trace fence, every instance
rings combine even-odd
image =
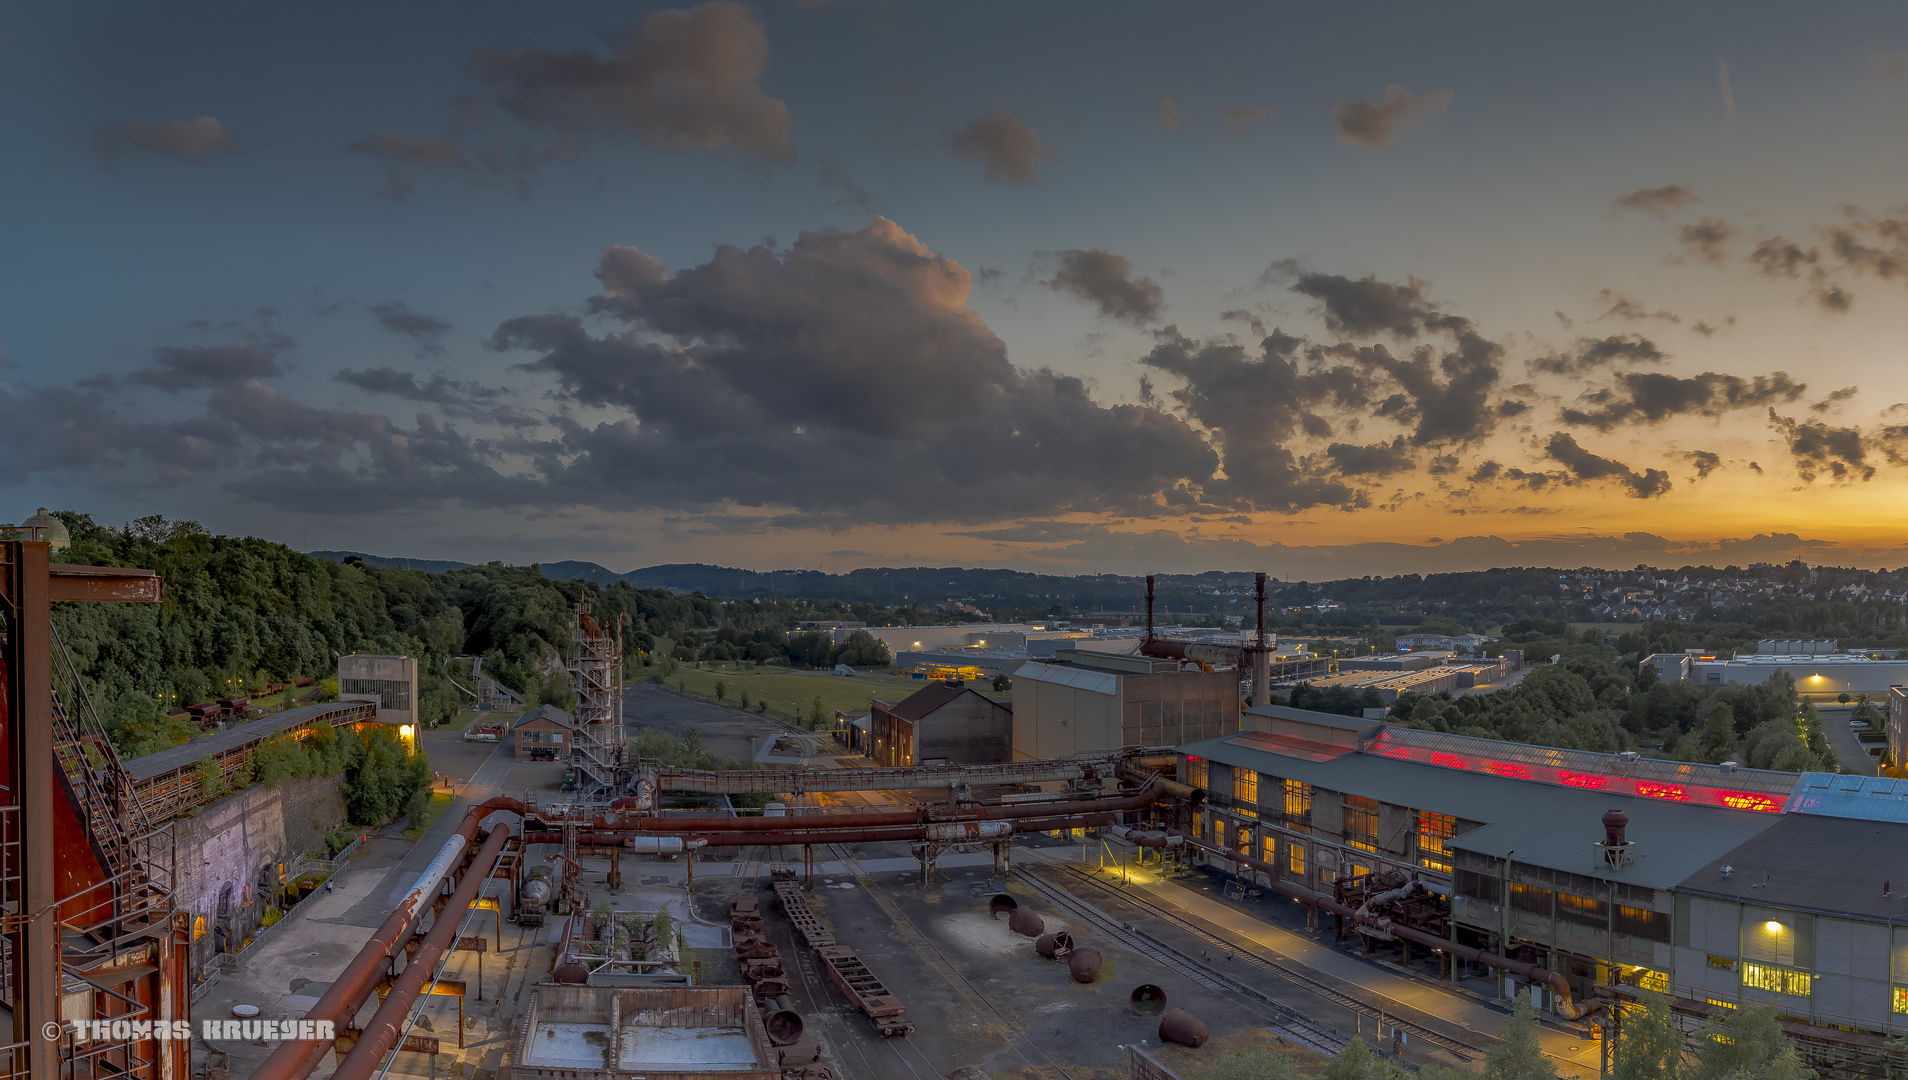
[[[1169,1069],[1137,1046],[1129,1046],[1129,1080],[1183,1080],[1180,1076]]]

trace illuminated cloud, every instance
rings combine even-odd
[[[1348,101],[1340,100],[1329,110],[1329,117],[1337,127],[1340,138],[1377,150],[1385,150],[1391,139],[1401,131],[1421,126],[1429,117],[1445,112],[1456,94],[1450,88],[1413,96],[1400,85],[1388,85],[1382,100],[1376,102],[1361,100]]]
[[[996,107],[961,130],[944,136],[946,145],[959,158],[983,162],[987,181],[1014,186],[1025,186],[1035,181],[1035,165],[1053,160],[1052,148],[1042,142],[1035,130],[1007,109]]]
[[[1618,210],[1635,210],[1661,217],[1671,211],[1702,200],[1684,185],[1666,185],[1661,187],[1640,189],[1619,196],[1613,200],[1612,207]]]

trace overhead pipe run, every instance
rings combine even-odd
[[[497,811],[524,812],[521,801],[500,796],[472,808],[420,879],[306,1015],[306,1019],[329,1021],[341,1027],[357,1012],[382,974],[386,959],[401,945],[413,922],[440,890],[443,877],[454,866],[457,856],[467,849],[482,820]],[[253,1073],[254,1080],[298,1080],[310,1074],[333,1044],[331,1040],[285,1041]],[[507,830],[500,828],[491,833],[497,848],[501,848]],[[441,862],[445,868],[431,877]]]
[[[757,816],[650,814],[625,816],[614,820],[599,818],[590,826],[590,836],[612,833],[653,833],[684,836],[731,832],[754,832],[792,828],[875,828],[991,821],[1015,821],[1034,818],[1056,818],[1085,813],[1105,813],[1139,809],[1169,796],[1196,790],[1151,773],[1133,773],[1130,777],[1141,785],[1137,790],[1108,797],[1028,804],[977,805],[952,812],[943,806],[923,806],[911,810],[832,814],[787,814],[775,817]],[[606,843],[612,841],[590,840],[585,843]]]
[[[1264,873],[1272,888],[1295,898],[1306,904],[1346,918],[1357,924],[1372,926],[1391,935],[1507,972],[1530,981],[1544,983],[1555,991],[1558,1011],[1567,1019],[1580,1019],[1582,1014],[1576,1005],[1569,981],[1563,974],[1442,938],[1386,920],[1372,917],[1313,891],[1283,881],[1276,867],[1253,857],[1194,838],[1187,838],[1187,843],[1201,851],[1222,857]]]

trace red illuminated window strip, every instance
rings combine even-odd
[[[1642,781],[1637,781],[1636,786],[1637,794],[1644,797],[1670,801],[1687,802],[1690,798],[1688,790],[1681,785]]]
[[[1467,770],[1472,768],[1470,762],[1463,757],[1443,752],[1432,752],[1430,759],[1432,764],[1443,767]]]
[[[1384,756],[1401,759],[1406,759],[1410,757],[1411,752],[1409,748],[1405,746],[1392,744],[1387,742],[1377,747],[1376,752]]]
[[[1528,768],[1520,764],[1497,761],[1491,761],[1486,766],[1487,771],[1493,774],[1510,778],[1524,780],[1532,780],[1532,774]]]
[[[1771,796],[1734,791],[1723,791],[1718,793],[1722,804],[1732,808],[1765,812],[1781,812],[1783,802]]]
[[[1603,790],[1608,786],[1609,778],[1600,774],[1571,772],[1559,770],[1558,781],[1564,785],[1591,790]]]

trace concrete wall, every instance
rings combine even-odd
[[[1222,670],[1211,672],[1185,671],[1154,675],[1120,677],[1122,724],[1117,741],[1103,744],[1107,746],[1130,745],[1173,746],[1234,733],[1240,729],[1239,672]]]
[[[176,905],[193,917],[195,962],[202,964],[219,951],[233,951],[256,927],[265,909],[259,886],[261,869],[271,867],[271,881],[277,879],[277,864],[323,848],[325,832],[344,821],[341,774],[329,777],[284,779],[276,789],[255,785],[173,821],[176,850]],[[227,900],[224,920],[220,918],[221,899]]]
[[[1013,721],[1013,753],[1016,760],[1040,760],[1068,756],[1086,750],[1120,745],[1119,700],[1116,695],[1099,694],[1065,685],[1028,679],[1015,680]]]

